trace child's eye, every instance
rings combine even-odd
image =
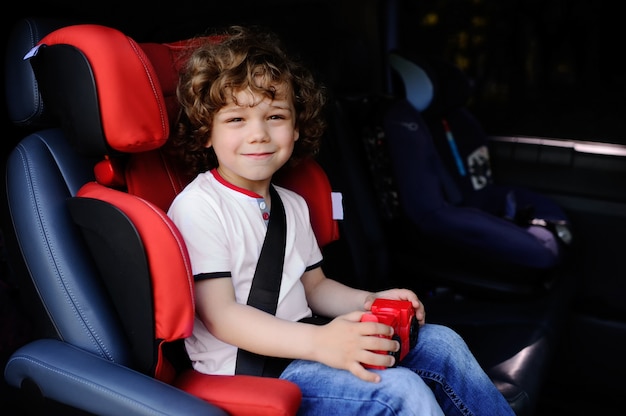
[[[235,123],[240,122],[244,119],[240,117],[233,117],[235,118],[230,118],[225,121],[228,123]]]
[[[276,115],[271,115],[269,118],[272,120],[280,120],[286,118],[282,115],[278,114]]]

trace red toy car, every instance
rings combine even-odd
[[[400,343],[400,348],[397,352],[385,351],[375,351],[382,354],[394,355],[396,359],[394,367],[404,358],[410,349],[416,345],[419,328],[418,322],[415,316],[415,312],[410,301],[383,299],[378,298],[374,302],[370,312],[363,315],[361,319],[362,322],[379,322],[394,327],[394,335],[386,338],[395,339]],[[365,368],[384,369],[387,367],[364,364]]]

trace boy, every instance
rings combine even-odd
[[[186,348],[195,370],[211,374],[241,374],[239,357],[247,351],[266,357],[273,364],[262,374],[287,379],[299,385],[304,396],[299,414],[488,415],[514,415],[509,405],[482,370],[461,338],[447,327],[425,323],[425,309],[414,292],[406,289],[394,289],[373,293],[349,287],[326,277],[321,267],[322,256],[311,227],[307,205],[299,195],[271,183],[273,174],[285,165],[316,154],[325,125],[322,114],[326,94],[304,66],[288,56],[273,33],[235,26],[220,36],[220,41],[202,45],[193,51],[182,73],[177,92],[182,109],[174,146],[197,177],[176,197],[168,213],[183,235],[189,252],[195,281],[196,315],[193,335],[186,340]],[[279,213],[273,208],[283,206],[286,223],[286,251],[282,260],[283,271],[275,313],[269,313],[247,304],[257,264],[270,219]],[[377,297],[410,301],[420,326],[418,343],[399,364],[393,356],[373,351],[397,351],[400,343],[390,338],[394,328],[377,322],[359,322]],[[320,326],[302,322],[314,314],[332,319]],[[363,365],[392,367],[375,371]]]

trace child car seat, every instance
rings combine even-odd
[[[363,144],[363,137],[370,138],[369,129],[381,99],[377,94],[358,93],[334,98],[329,127],[319,158],[329,175],[332,185],[342,192],[345,215],[341,223],[341,245],[333,248],[341,250],[325,257],[325,262],[340,263],[337,270],[330,270],[330,276],[338,276],[343,279],[354,274],[357,287],[368,287],[372,290],[380,290],[390,287],[404,286],[416,290],[426,307],[429,322],[448,325],[458,331],[464,338],[489,376],[510,404],[518,416],[532,415],[546,377],[546,370],[559,342],[559,335],[567,321],[571,284],[556,286],[540,296],[504,296],[498,291],[495,296],[485,296],[484,286],[480,286],[477,295],[467,294],[465,290],[438,290],[441,280],[438,275],[432,276],[424,271],[421,263],[414,251],[406,253],[409,228],[399,223],[397,233],[387,233],[394,225],[396,220],[394,196],[390,191],[386,201],[376,201],[380,190],[393,190],[386,179],[386,156],[373,145],[371,149],[376,157],[368,159]],[[564,273],[557,283],[572,283],[572,275]],[[372,168],[382,168],[373,179],[380,181],[378,186],[372,183]],[[373,167],[366,162],[377,159],[378,163]],[[362,82],[361,87],[369,88],[369,84]],[[468,273],[468,280],[476,277]]]
[[[189,179],[161,148],[168,138],[170,125],[176,113],[175,85],[187,49],[195,40],[165,44],[149,43],[139,44],[116,29],[98,25],[65,26],[42,37],[32,36],[37,20],[32,18],[16,26],[12,41],[39,45],[28,54],[35,76],[7,93],[21,95],[41,91],[43,100],[30,101],[36,105],[45,104],[56,126],[37,130],[19,142],[7,160],[7,200],[15,237],[31,281],[51,323],[52,333],[18,349],[10,358],[5,368],[5,380],[14,387],[35,386],[43,397],[95,414],[227,414],[287,415],[296,414],[302,394],[295,384],[279,379],[245,376],[216,376],[201,374],[190,368],[180,341],[191,334],[194,312],[193,279],[183,239],[164,211]],[[282,184],[303,194],[309,205],[318,242],[323,245],[338,238],[328,180],[316,161],[310,160],[282,173]],[[20,60],[28,52],[28,47],[6,63],[30,71]]]
[[[550,286],[554,270],[561,265],[571,238],[568,218],[561,208],[549,198],[526,189],[501,186],[494,183],[490,166],[487,136],[468,110],[460,104],[468,92],[468,85],[459,79],[459,72],[447,67],[432,68],[394,52],[388,57],[400,91],[399,96],[386,111],[384,117],[384,130],[400,204],[404,215],[421,236],[418,253],[425,264],[437,263],[431,269],[450,282],[475,287],[515,293],[527,293]]]

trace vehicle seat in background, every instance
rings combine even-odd
[[[342,191],[344,206],[344,219],[340,222],[341,238],[332,251],[325,250],[325,262],[339,267],[327,270],[328,275],[339,280],[353,279],[357,286],[375,290],[401,286],[415,289],[426,308],[428,322],[448,325],[462,335],[489,376],[508,401],[518,416],[532,416],[537,403],[568,312],[569,287],[558,287],[536,296],[494,296],[491,288],[482,286],[470,293],[455,288],[439,291],[442,280],[435,264],[429,271],[423,267],[419,253],[414,252],[414,229],[406,225],[398,213],[397,199],[380,125],[382,111],[394,98],[378,92],[368,71],[378,64],[355,42],[345,40],[340,37],[322,45],[324,56],[334,56],[331,48],[338,48],[338,55],[351,57],[350,62],[328,68],[332,73],[325,78],[332,94],[329,110],[329,128],[318,158],[329,175],[334,190]],[[440,264],[444,269],[451,260],[445,259]],[[468,280],[477,278],[469,272]],[[463,271],[457,270],[457,279]]]
[[[54,126],[34,131],[18,143],[7,160],[7,200],[15,239],[40,303],[51,323],[52,332],[23,346],[11,356],[5,368],[5,380],[15,388],[34,389],[38,396],[93,414],[216,414],[296,414],[302,395],[295,384],[282,380],[247,376],[209,376],[192,370],[180,341],[191,334],[194,312],[193,279],[183,239],[165,213],[172,199],[190,179],[162,149],[169,136],[170,124],[176,114],[175,86],[189,41],[139,44],[116,29],[97,25],[77,25],[64,27],[33,41],[32,28],[38,25],[37,19],[27,19],[27,24],[16,27],[11,42],[41,44],[29,54],[35,77],[10,94],[31,94],[40,91]],[[327,177],[314,160],[282,172],[282,184],[303,194],[309,205],[317,239],[323,245],[338,238]],[[7,58],[7,64],[31,71],[20,61],[29,48]]]
[[[432,282],[442,281],[424,269],[414,254],[414,262],[397,260],[407,248],[407,239],[397,233],[395,237],[385,232],[392,222],[381,209],[371,182],[370,166],[365,163],[361,127],[372,120],[367,118],[372,102],[364,97],[363,102],[352,96],[339,98],[333,105],[330,130],[320,156],[325,165],[334,166],[329,175],[334,189],[341,191],[344,203],[344,220],[340,223],[342,250],[338,252],[325,252],[325,263],[341,263],[338,268],[326,271],[333,278],[344,279],[352,273],[356,275],[355,281],[371,290],[380,290],[391,287],[407,287],[415,290],[426,307],[428,322],[450,326],[462,335],[488,375],[510,404],[518,416],[531,416],[540,396],[546,373],[559,341],[559,335],[567,312],[568,292],[556,288],[541,296],[525,296],[521,299],[497,298],[491,295],[486,297],[455,290],[440,293]],[[404,231],[410,235],[411,229],[404,226]],[[351,271],[348,262],[356,263]]]
[[[419,247],[415,255],[450,284],[517,294],[531,293],[551,287],[556,269],[562,265],[571,239],[570,224],[566,214],[556,203],[545,196],[529,190],[497,185],[491,170],[487,137],[480,125],[465,106],[469,91],[469,84],[460,71],[440,63],[432,66],[394,52],[388,56],[397,86],[397,97],[386,110],[384,116],[384,135],[391,162],[398,198],[403,214],[418,232]]]

